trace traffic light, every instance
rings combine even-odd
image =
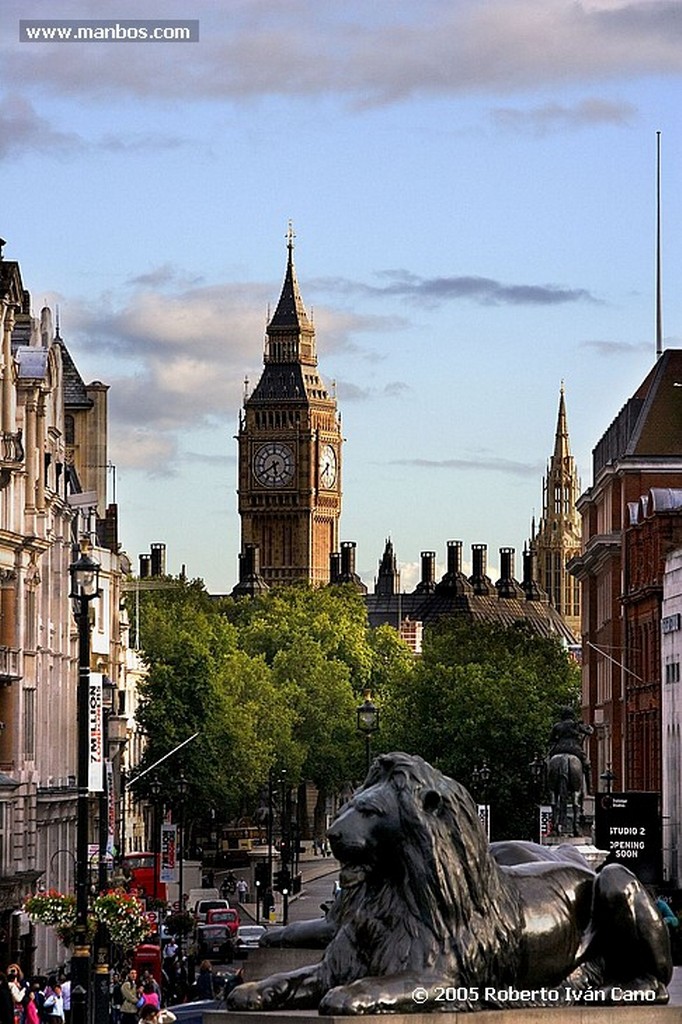
[[[256,863],[254,870],[254,882],[265,888],[269,883],[269,875],[267,862]]]
[[[277,848],[280,853],[282,861],[287,860],[289,856],[290,844],[288,838],[284,837],[279,840],[277,844]]]
[[[287,895],[291,893],[291,874],[288,868],[283,868],[275,871],[274,885],[275,889],[282,894]]]

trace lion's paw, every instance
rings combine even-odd
[[[381,998],[381,994],[374,984],[369,983],[364,978],[345,986],[338,986],[328,991],[321,1001],[319,1007],[319,1014],[324,1015],[356,1015],[386,1012],[386,1008]]]
[[[226,1004],[228,1010],[242,1011],[263,1010],[263,994],[256,982],[248,982],[239,985],[232,990],[227,997]]]

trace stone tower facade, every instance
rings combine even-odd
[[[240,418],[238,506],[241,519],[242,566],[245,553],[259,552],[259,577],[269,586],[308,582],[316,586],[330,582],[330,555],[338,550],[341,503],[342,436],[335,398],[329,394],[318,373],[315,331],[302,300],[294,266],[293,233],[290,228],[287,245],[288,255],[284,282],[277,307],[268,325],[263,373],[251,395],[246,397]]]
[[[574,458],[571,454],[567,422],[564,388],[562,383],[561,389],[554,447],[543,482],[543,512],[537,531],[533,528],[532,544],[536,560],[538,584],[547,593],[551,602],[574,634],[580,637],[580,584],[567,570],[568,561],[580,553],[581,541],[581,519],[576,506],[580,493],[580,483]]]

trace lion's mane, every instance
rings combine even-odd
[[[376,758],[366,780],[353,799],[372,787],[392,787],[399,811],[401,842],[391,851],[390,868],[382,873],[381,862],[356,885],[344,889],[335,915],[340,923],[321,963],[323,991],[368,976],[382,976],[419,971],[433,971],[461,985],[499,984],[513,980],[518,973],[523,916],[518,889],[504,876],[493,859],[473,800],[460,784],[437,771],[419,757],[397,752]]]

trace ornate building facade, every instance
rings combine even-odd
[[[278,304],[268,324],[263,372],[253,392],[245,398],[238,434],[239,458],[238,508],[241,519],[241,571],[236,593],[243,592],[255,575],[267,585],[286,585],[304,581],[318,586],[329,582],[330,554],[337,550],[341,499],[342,436],[336,401],[328,392],[318,373],[315,331],[302,300],[294,266],[293,233],[289,230],[286,273]]]
[[[581,522],[577,507],[577,501],[580,495],[580,482],[575,461],[571,453],[567,421],[564,388],[562,383],[553,452],[543,482],[542,516],[536,531],[534,524],[531,541],[536,557],[538,583],[548,596],[553,605],[576,636],[580,634],[580,586],[578,580],[568,572],[567,563],[581,552]]]
[[[111,722],[117,718],[117,691],[125,683],[120,620],[122,559],[116,534],[116,507],[106,503],[107,387],[99,382],[85,386],[46,308],[38,320],[31,315],[30,296],[24,288],[18,263],[0,258],[0,337],[2,344],[0,384],[0,722],[0,963],[18,959],[27,973],[54,968],[67,957],[51,929],[32,929],[20,910],[24,897],[37,886],[73,891],[76,809],[77,740],[77,632],[70,601],[69,565],[84,544],[101,566],[101,598],[92,602],[92,671],[100,674],[111,697]]]

